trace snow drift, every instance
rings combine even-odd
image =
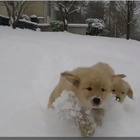
[[[140,66],[139,62],[140,58],[140,42],[132,40],[119,39],[102,37],[96,37],[72,34],[65,32],[59,32],[55,33],[51,32],[38,32],[27,30],[22,30],[18,29],[14,30],[8,27],[0,27],[0,67],[0,104],[0,136],[76,136],[80,136],[80,132],[70,120],[60,120],[53,111],[47,109],[48,99],[51,92],[58,82],[59,81],[60,73],[66,70],[71,70],[80,66],[90,66],[100,61],[110,64],[114,68],[116,73],[122,73],[128,75],[125,79],[132,87],[134,94],[134,101],[127,98],[123,104],[115,102],[113,106],[110,105],[110,109],[106,111],[106,117],[105,115],[103,126],[97,129],[95,136],[140,136],[139,129],[140,131],[140,112],[139,108],[140,104],[140,85],[139,87],[140,79]]]

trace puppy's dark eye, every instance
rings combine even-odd
[[[103,88],[100,89],[102,90],[100,91],[105,92],[105,89]]]
[[[89,87],[85,89],[89,90],[87,91],[92,91],[92,87]]]
[[[115,92],[115,89],[113,89],[112,92]]]
[[[124,94],[124,92],[121,93]]]

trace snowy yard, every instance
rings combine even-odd
[[[8,27],[0,27],[0,136],[80,136],[80,133],[73,123],[63,120],[58,119],[57,116],[53,116],[53,112],[49,112],[46,108],[48,102],[48,98],[55,85],[58,83],[60,73],[66,70],[71,70],[79,66],[90,66],[100,61],[108,63],[114,68],[116,73],[123,73],[127,75],[125,79],[132,87],[134,94],[134,101],[127,98],[123,104],[117,104],[109,110],[105,117],[103,126],[97,129],[95,136],[140,136],[140,92],[140,51],[140,42],[132,40],[119,39],[102,37],[96,37],[72,34],[65,32],[48,33],[44,32],[36,32],[28,30],[22,30],[18,29],[14,30]]]

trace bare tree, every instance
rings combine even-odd
[[[130,23],[133,17],[134,13],[135,5],[136,7],[135,1],[126,1],[127,13],[126,27],[126,39],[128,40],[130,37]]]
[[[109,2],[109,17],[112,22],[115,26],[114,27],[120,36],[124,36],[125,34],[127,40],[128,39],[129,39],[131,34],[132,28],[134,25],[136,21],[134,19],[134,14],[137,8],[138,4],[138,2],[133,0],[129,1],[130,0],[126,1],[113,1]],[[111,25],[112,27],[112,24]]]
[[[75,12],[79,10],[79,6],[78,8],[77,3],[79,2],[75,1],[57,1],[53,2],[54,5],[55,6],[59,9],[62,19],[64,26],[64,30],[67,30],[68,26],[69,19],[70,15],[71,15]]]
[[[100,1],[96,0],[98,1],[89,1],[88,3],[87,12],[87,16],[86,14],[87,18],[93,18],[104,19],[104,14],[105,6],[105,2],[104,1]]]
[[[17,26],[17,24],[25,8],[25,5],[26,1],[4,1],[4,3],[6,7],[9,18],[10,24],[14,30]]]
[[[116,1],[117,5],[117,9],[119,17],[121,17],[122,21],[123,24],[124,22],[125,28],[126,39],[129,40],[130,37],[131,25],[134,24],[132,20],[133,20],[134,13],[136,9],[137,5],[137,1],[131,0],[133,1],[129,1],[130,0],[126,1]]]

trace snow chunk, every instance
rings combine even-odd
[[[61,96],[57,98],[55,102],[53,104],[54,107],[56,112],[60,118],[67,119],[69,119],[75,122],[76,126],[78,126],[81,133],[81,136],[85,137],[89,137],[93,136],[94,132],[94,131],[96,124],[95,124],[93,119],[90,120],[88,117],[88,116],[84,110],[82,110],[82,108],[80,104],[78,99],[73,92],[69,91],[63,91],[61,94]]]
[[[60,97],[56,99],[57,100],[53,103],[55,110],[60,118],[73,119],[73,117],[74,117],[78,116],[81,109],[81,106],[79,102],[77,97],[75,97],[75,94],[71,91],[67,92],[69,91],[63,91]]]

